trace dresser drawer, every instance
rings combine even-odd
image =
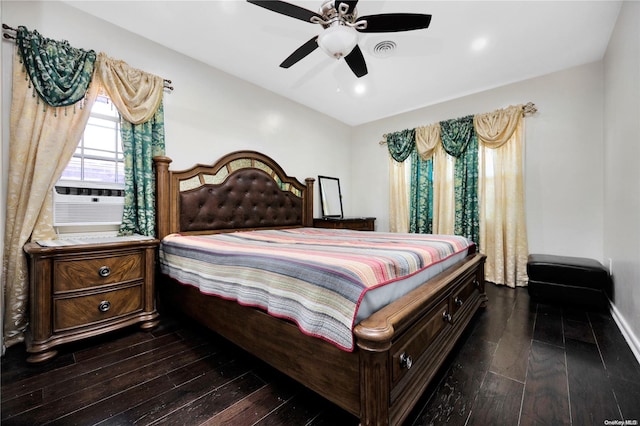
[[[345,226],[347,229],[356,230],[369,231],[373,231],[374,226],[373,221],[365,220],[354,220],[350,221],[346,221]]]
[[[58,293],[84,289],[91,287],[143,279],[144,273],[144,262],[143,253],[138,251],[134,253],[91,257],[86,257],[80,260],[68,259],[54,261],[54,276],[53,289],[54,293]]]
[[[77,327],[85,326],[113,318],[141,311],[143,307],[143,288],[141,284],[116,290],[75,297],[60,297],[54,299],[54,316],[53,327],[55,332]]]
[[[375,227],[375,217],[349,218],[334,218],[328,217],[326,218],[314,218],[313,222],[313,226],[317,228],[342,229],[346,229],[364,231],[374,231]]]

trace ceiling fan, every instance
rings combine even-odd
[[[407,31],[428,28],[432,15],[411,13],[399,13],[381,14],[358,17],[356,7],[358,0],[328,0],[324,1],[318,13],[283,1],[268,0],[264,1],[247,0],[248,2],[275,12],[307,22],[321,25],[324,29],[320,34],[315,36],[298,48],[279,65],[283,68],[288,68],[307,56],[319,47],[329,55],[338,59],[343,57],[354,74],[359,78],[369,73],[361,50],[358,45],[358,33],[381,33]]]

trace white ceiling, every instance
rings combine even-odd
[[[360,16],[399,12],[427,13],[433,15],[430,27],[424,30],[381,34],[360,34],[359,44],[364,54],[369,72],[364,78],[356,78],[343,60],[332,59],[318,49],[287,70],[278,65],[297,48],[322,30],[320,26],[275,13],[242,0],[219,1],[70,1],[66,3],[130,31],[351,125],[356,125],[496,87],[602,59],[621,6],[621,1],[393,1],[361,0],[357,8]],[[371,50],[379,41],[393,40],[398,46],[392,57],[376,58]],[[314,11],[320,7],[322,0],[288,1]],[[479,38],[486,38],[486,47],[480,51],[472,50],[472,43]],[[355,92],[356,84],[362,84],[366,91],[361,94]]]

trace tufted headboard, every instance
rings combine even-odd
[[[256,229],[268,229],[307,226],[313,226],[313,178],[306,178],[305,184],[287,175],[275,161],[266,155],[253,151],[236,151],[223,157],[211,166],[199,164],[187,170],[179,171],[169,171],[170,157],[154,157],[157,192],[156,196],[158,239],[171,233],[196,234]]]

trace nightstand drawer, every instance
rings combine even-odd
[[[142,279],[144,275],[144,264],[143,253],[139,252],[129,254],[102,256],[77,260],[72,259],[56,260],[54,264],[54,278],[53,289],[54,293],[65,292],[99,286]]]
[[[62,298],[58,298],[54,300],[54,332],[60,331],[76,327],[85,326],[108,319],[134,313],[143,309],[143,289],[142,284],[134,286],[112,291],[76,297]]]

